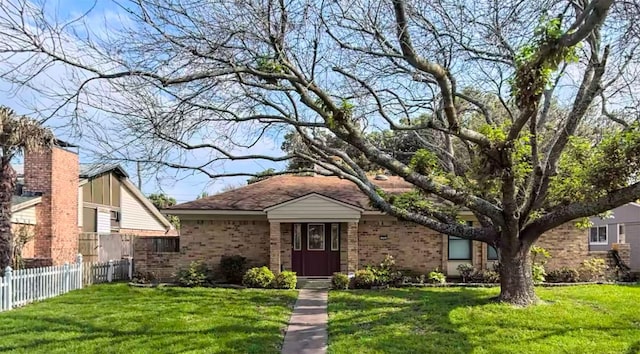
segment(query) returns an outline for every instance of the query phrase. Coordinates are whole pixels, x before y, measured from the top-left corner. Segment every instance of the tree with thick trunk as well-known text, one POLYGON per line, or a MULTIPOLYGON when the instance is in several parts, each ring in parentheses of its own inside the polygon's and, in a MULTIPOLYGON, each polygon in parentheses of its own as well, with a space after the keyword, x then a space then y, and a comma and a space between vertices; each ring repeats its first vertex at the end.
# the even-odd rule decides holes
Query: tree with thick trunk
POLYGON ((41 126, 39 122, 24 116, 17 115, 10 109, 0 105, 0 270, 4 271, 6 267, 12 264, 13 248, 13 237, 11 225, 12 210, 11 206, 16 187, 16 173, 11 164, 13 158, 26 149, 34 151, 50 147, 53 143, 53 135, 51 131, 41 126))
POLYGON ((426 226, 438 232, 487 243, 499 251, 503 301, 523 305, 535 302, 529 251, 546 230, 603 212, 639 198, 640 129, 638 123, 637 79, 640 10, 635 3, 609 0, 523 1, 514 2, 449 0, 432 2, 380 1, 221 0, 216 2, 151 0, 117 1, 118 21, 96 21, 93 7, 78 18, 22 0, 0 0, 0 52, 6 56, 0 77, 56 101, 55 107, 37 112, 76 124, 106 158, 138 162, 149 168, 191 169, 213 178, 257 174, 233 170, 232 160, 295 161, 302 171, 313 165, 356 184, 382 212, 426 226), (387 196, 366 177, 370 166, 377 166, 413 184, 414 192, 387 196), (400 132, 420 146, 410 156, 400 156, 381 145, 378 132, 400 132), (261 143, 278 144, 286 133, 297 136, 285 154, 256 153, 261 143), (57 86, 37 86, 34 81, 65 69, 65 79, 57 86), (459 221, 461 209, 473 213, 479 222, 474 228, 459 221))

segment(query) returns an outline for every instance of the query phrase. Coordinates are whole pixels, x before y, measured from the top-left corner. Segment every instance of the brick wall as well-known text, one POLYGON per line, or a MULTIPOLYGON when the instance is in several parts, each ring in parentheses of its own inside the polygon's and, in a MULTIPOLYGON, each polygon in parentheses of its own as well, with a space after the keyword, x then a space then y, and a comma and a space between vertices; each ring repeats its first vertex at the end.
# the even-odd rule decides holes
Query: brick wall
MULTIPOLYGON (((136 269, 150 271, 169 277, 180 267, 188 265, 192 261, 202 261, 217 269, 221 256, 239 254, 248 258, 252 266, 269 265, 270 233, 270 225, 268 221, 264 220, 183 220, 180 239, 181 249, 179 253, 150 253, 150 243, 144 243, 145 237, 137 237, 135 244, 136 269)), ((396 260, 396 265, 400 268, 426 273, 437 268, 455 274, 455 262, 449 262, 447 258, 447 237, 436 232, 410 222, 398 221, 388 217, 375 218, 366 218, 351 227, 357 234, 357 243, 354 239, 351 248, 355 256, 349 261, 348 252, 348 232, 350 225, 341 223, 341 268, 344 273, 353 268, 380 263, 386 255, 392 255, 396 260)), ((546 269, 554 269, 562 266, 577 267, 588 255, 586 237, 581 237, 583 233, 571 224, 566 224, 547 233, 537 244, 549 250, 552 256, 546 269)), ((281 263, 285 270, 291 268, 291 237, 292 227, 290 223, 283 223, 280 227, 280 253, 281 263)), ((477 268, 490 266, 491 262, 486 261, 487 252, 486 246, 479 242, 473 242, 473 263, 477 268)))
POLYGON ((547 232, 541 236, 536 245, 544 248, 552 255, 545 267, 548 271, 562 267, 570 267, 574 268, 579 266, 583 260, 589 258, 588 241, 584 235, 584 231, 578 229, 572 222, 562 225, 547 232))
POLYGON ((372 219, 361 220, 358 226, 358 256, 360 269, 366 265, 377 264, 381 262, 386 255, 392 255, 396 260, 396 265, 400 268, 410 269, 425 273, 436 268, 442 268, 442 238, 439 233, 413 223, 404 221, 397 221, 387 217, 376 220, 372 219), (381 235, 387 236, 387 240, 380 240, 381 235))
POLYGON ((78 185, 79 165, 77 153, 55 147, 51 150, 39 152, 27 152, 25 156, 25 190, 42 193, 42 201, 36 208, 37 217, 36 238, 34 242, 34 256, 38 258, 51 258, 55 265, 74 261, 78 251, 78 185))
POLYGON ((152 252, 152 239, 148 237, 136 237, 134 240, 134 268, 136 272, 153 272, 158 279, 162 281, 171 281, 176 271, 181 267, 185 265, 182 260, 184 258, 184 254, 180 252, 160 252, 158 253, 152 252))
POLYGON ((221 257, 225 255, 241 255, 247 258, 250 266, 258 266, 269 265, 269 254, 270 244, 269 221, 263 220, 183 220, 181 225, 180 246, 180 253, 151 253, 150 239, 143 237, 137 237, 134 243, 134 256, 137 271, 152 271, 163 276, 170 277, 178 268, 186 266, 193 261, 202 261, 217 271, 221 257))
POLYGON ((292 264, 291 260, 292 244, 292 233, 293 223, 282 223, 281 226, 281 239, 280 243, 281 247, 281 261, 283 270, 291 270, 292 264))

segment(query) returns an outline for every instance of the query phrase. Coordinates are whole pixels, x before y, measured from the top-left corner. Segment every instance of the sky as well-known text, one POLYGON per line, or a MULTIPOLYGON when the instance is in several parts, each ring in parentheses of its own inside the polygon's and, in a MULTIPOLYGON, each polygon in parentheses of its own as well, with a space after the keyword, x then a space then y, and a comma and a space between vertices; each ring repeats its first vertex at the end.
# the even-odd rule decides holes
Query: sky
MULTIPOLYGON (((231 177, 212 180, 205 175, 197 172, 166 169, 157 174, 143 174, 142 191, 146 194, 163 192, 175 198, 179 203, 189 201, 194 199, 203 192, 214 194, 226 187, 246 184, 247 177, 231 177)), ((93 6, 88 23, 91 31, 102 31, 106 26, 113 27, 123 18, 118 15, 120 10, 114 2, 99 0, 94 5, 92 1, 58 0, 46 2, 45 11, 54 16, 74 16, 85 12, 89 7, 93 6)), ((42 107, 56 104, 50 100, 27 88, 18 88, 0 78, 0 105, 4 105, 13 109, 19 114, 32 114, 32 109, 35 101, 42 107)), ((64 119, 58 119, 54 118, 46 122, 46 126, 50 127, 60 139, 79 145, 79 155, 81 163, 99 162, 91 152, 92 146, 91 142, 77 134, 82 132, 71 132, 68 128, 68 122, 64 119)), ((220 167, 221 171, 214 171, 218 173, 236 171, 251 173, 262 171, 269 168, 282 169, 284 164, 261 160, 248 160, 231 162, 220 167)), ((280 141, 272 140, 263 140, 252 149, 252 153, 269 155, 280 154, 280 141)), ((136 165, 132 164, 122 164, 134 183, 138 182, 136 165)), ((63 69, 58 70, 53 68, 49 76, 52 81, 64 80, 65 74, 63 69)), ((206 156, 199 156, 200 161, 189 161, 195 164, 206 162, 206 156)), ((0 61, 0 66, 7 65, 0 61)))

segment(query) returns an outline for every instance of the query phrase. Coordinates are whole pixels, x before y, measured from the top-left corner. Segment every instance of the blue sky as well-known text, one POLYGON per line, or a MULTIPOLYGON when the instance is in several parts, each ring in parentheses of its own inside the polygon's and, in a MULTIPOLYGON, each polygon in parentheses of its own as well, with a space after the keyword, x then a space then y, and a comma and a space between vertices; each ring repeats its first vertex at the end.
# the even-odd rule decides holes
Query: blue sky
MULTIPOLYGON (((247 177, 236 177, 211 180, 205 175, 191 171, 182 171, 167 169, 158 174, 144 175, 142 191, 147 194, 162 191, 182 202, 192 200, 203 191, 213 194, 228 186, 238 186, 246 183, 247 177)), ((36 102, 43 106, 56 104, 50 100, 27 88, 16 89, 16 87, 0 79, 0 104, 10 107, 22 114, 32 114, 32 108, 36 102)), ((106 26, 112 28, 118 26, 118 14, 121 10, 115 3, 110 1, 98 0, 90 14, 89 26, 93 26, 89 30, 100 32, 106 26)), ((45 124, 53 129, 57 136, 80 146, 80 162, 97 162, 95 157, 91 152, 92 147, 89 141, 77 135, 78 132, 73 132, 68 129, 68 122, 63 119, 52 119, 45 124)), ((94 5, 91 1, 60 0, 47 2, 46 12, 60 19, 81 14, 94 5)), ((269 161, 261 160, 259 161, 246 161, 230 162, 220 167, 220 171, 214 171, 217 173, 242 171, 248 173, 256 172, 271 168, 281 169, 285 164, 276 164, 269 161)), ((258 147, 259 153, 272 154, 279 149, 280 141, 269 141, 258 147)), ((137 180, 135 164, 125 164, 124 167, 135 184, 137 180)), ((193 161, 193 163, 200 163, 204 161, 193 161)))

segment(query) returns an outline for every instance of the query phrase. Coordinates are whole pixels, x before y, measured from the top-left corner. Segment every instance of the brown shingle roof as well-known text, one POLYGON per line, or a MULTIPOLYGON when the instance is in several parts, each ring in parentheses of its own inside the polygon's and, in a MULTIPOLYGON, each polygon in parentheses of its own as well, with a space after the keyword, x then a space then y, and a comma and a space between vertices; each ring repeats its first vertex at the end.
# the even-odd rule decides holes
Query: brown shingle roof
MULTIPOLYGON (((337 177, 284 175, 269 178, 265 180, 215 195, 189 202, 176 205, 168 209, 193 210, 224 210, 247 211, 261 211, 268 207, 289 201, 312 193, 316 193, 368 210, 375 210, 369 203, 369 198, 351 182, 337 177)), ((372 182, 389 193, 397 193, 411 190, 411 185, 399 177, 389 176, 387 181, 377 180, 372 182)))

